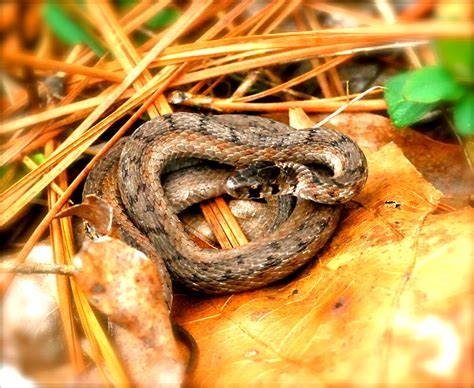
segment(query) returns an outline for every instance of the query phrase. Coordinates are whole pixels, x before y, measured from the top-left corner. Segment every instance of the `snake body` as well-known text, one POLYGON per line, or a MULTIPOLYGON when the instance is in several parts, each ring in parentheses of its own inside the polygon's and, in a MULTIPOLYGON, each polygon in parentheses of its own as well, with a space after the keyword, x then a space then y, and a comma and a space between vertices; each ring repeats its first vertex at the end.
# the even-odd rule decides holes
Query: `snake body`
POLYGON ((367 163, 362 151, 351 139, 337 131, 321 127, 297 130, 273 120, 243 115, 206 116, 192 113, 175 113, 150 120, 137 129, 129 139, 121 142, 102 158, 89 175, 83 194, 97 194, 111 203, 117 210, 114 214, 114 221, 124 241, 141 250, 157 263, 163 281, 170 287, 169 278, 163 264, 165 263, 173 278, 188 288, 205 293, 221 293, 236 292, 260 287, 286 277, 307 262, 326 243, 336 226, 340 210, 338 204, 348 201, 361 190, 367 178, 367 163), (214 250, 199 248, 186 232, 164 191, 160 178, 177 161, 189 158, 203 159, 234 167, 239 171, 227 180, 223 187, 232 194, 239 192, 248 197, 254 197, 260 188, 261 195, 278 194, 292 194, 298 197, 293 212, 278 228, 265 237, 238 248, 225 250, 214 250), (322 164, 331 170, 329 174, 319 169, 322 164), (285 185, 284 181, 287 177, 291 181, 285 185), (239 184, 250 179, 251 183, 239 184), (262 184, 263 179, 271 180, 262 184))

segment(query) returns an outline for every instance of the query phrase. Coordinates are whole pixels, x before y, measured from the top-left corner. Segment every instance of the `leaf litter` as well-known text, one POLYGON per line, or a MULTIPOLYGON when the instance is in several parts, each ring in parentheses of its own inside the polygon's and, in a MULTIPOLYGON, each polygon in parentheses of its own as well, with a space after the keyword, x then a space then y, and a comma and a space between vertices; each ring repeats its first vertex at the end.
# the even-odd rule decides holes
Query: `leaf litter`
MULTIPOLYGON (((345 216, 330 243, 316 261, 286 281, 244 294, 207 298, 176 292, 172 318, 192 333, 200 348, 197 368, 188 376, 191 385, 282 383, 388 383, 437 382, 469 384, 469 352, 472 348, 469 312, 469 261, 472 209, 465 207, 472 188, 472 176, 460 147, 437 142, 409 129, 395 131, 386 118, 368 113, 342 114, 336 116, 328 123, 344 131, 365 147, 370 165, 370 178, 366 189, 346 209, 345 216), (426 179, 443 192, 443 196, 426 179)), ((417 64, 410 39, 468 36, 470 24, 418 23, 388 26, 383 20, 324 3, 307 5, 324 13, 348 15, 367 27, 320 30, 316 20, 294 4, 285 8, 280 1, 268 5, 222 35, 218 33, 252 2, 240 2, 194 43, 167 45, 190 25, 199 27, 212 13, 206 2, 196 14, 189 13, 169 29, 159 33, 138 49, 129 44, 126 36, 166 1, 147 8, 142 2, 117 22, 106 4, 99 7, 86 17, 105 20, 100 29, 104 44, 116 55, 117 61, 91 63, 89 50, 77 46, 64 61, 30 55, 20 50, 5 50, 5 63, 37 68, 41 74, 48 70, 63 71, 71 75, 66 85, 71 91, 56 108, 21 118, 10 117, 29 103, 24 92, 7 107, 5 120, 0 129, 10 140, 2 147, 1 164, 18 160, 19 150, 36 150, 58 135, 64 126, 85 119, 60 150, 11 189, 2 192, 2 224, 6 224, 48 183, 65 170, 109 125, 145 100, 151 117, 170 109, 161 93, 168 88, 195 82, 182 104, 225 111, 287 111, 291 107, 302 107, 305 111, 333 112, 353 96, 345 96, 335 67, 355 54, 405 41, 409 48, 404 49, 411 63, 417 64), (259 96, 283 92, 290 101, 250 102, 260 94, 220 99, 212 93, 226 74, 320 56, 309 72, 283 83, 274 72, 264 69, 272 88, 259 96), (292 88, 312 75, 318 77, 325 98, 308 97, 292 88), (137 64, 152 51, 163 52, 148 64, 147 69, 165 66, 159 76, 141 75, 137 64), (272 34, 273 29, 290 15, 295 17, 300 33, 272 34), (100 82, 108 86, 90 99, 76 101, 81 91, 100 82), (126 100, 111 115, 99 114, 102 108, 126 100), (308 22, 314 32, 303 34, 308 22), (218 77, 209 87, 210 77, 218 77), (297 95, 304 100, 291 101, 297 95), (164 37, 167 44, 157 42, 164 37)), ((123 385, 130 384, 81 292, 72 281, 71 286, 98 369, 104 380, 123 385)), ((51 230, 58 240, 56 256, 70 258, 70 227, 62 222, 51 230)), ((53 203, 49 215, 19 254, 24 259, 60 207, 53 203)), ((347 110, 358 112, 387 109, 384 100, 375 98, 357 102, 347 110)), ((139 350, 130 360, 136 366, 150 355, 134 339, 121 348, 139 350)), ((411 21, 427 12, 426 5, 398 15, 411 21)), ((62 175, 61 188, 67 193, 58 199, 65 203, 74 187, 66 185, 62 175)), ((147 313, 137 312, 142 325, 147 313)), ((82 369, 82 359, 76 359, 76 369, 82 369)), ((69 339, 72 350, 78 340, 69 339)), ((213 214, 228 214, 221 208, 213 214)), ((126 360, 127 351, 119 357, 126 360)))

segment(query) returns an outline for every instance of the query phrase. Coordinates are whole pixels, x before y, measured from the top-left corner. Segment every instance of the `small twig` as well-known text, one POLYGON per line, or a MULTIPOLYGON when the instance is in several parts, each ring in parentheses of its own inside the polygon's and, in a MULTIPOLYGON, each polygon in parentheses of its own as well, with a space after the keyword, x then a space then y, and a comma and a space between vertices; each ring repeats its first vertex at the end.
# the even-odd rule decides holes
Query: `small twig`
POLYGON ((57 264, 53 264, 30 262, 20 263, 9 261, 5 261, 0 264, 0 272, 10 272, 24 274, 53 274, 66 275, 70 276, 74 275, 77 270, 75 266, 71 265, 57 264))
MULTIPOLYGON (((279 111, 286 112, 291 108, 302 108, 308 112, 325 112, 330 113, 337 109, 341 106, 341 98, 346 100, 346 96, 327 99, 318 99, 300 100, 279 102, 251 103, 243 103, 230 101, 226 99, 212 98, 208 96, 192 96, 186 93, 180 92, 175 92, 169 97, 169 101, 174 104, 178 103, 187 106, 192 106, 213 109, 217 111, 233 112, 236 111, 253 111, 251 112, 261 111, 269 113, 279 111)), ((387 110, 385 99, 371 99, 369 100, 359 101, 355 104, 346 106, 349 111, 366 111, 387 110)))
POLYGON ((258 69, 248 73, 244 80, 241 83, 237 89, 236 89, 231 97, 231 99, 236 99, 241 97, 245 95, 255 83, 256 83, 262 72, 262 69, 258 69))
POLYGON ((317 123, 314 127, 316 128, 320 127, 325 124, 335 116, 342 112, 343 111, 349 106, 366 96, 369 93, 374 90, 379 89, 385 89, 384 87, 376 85, 370 88, 363 92, 358 96, 353 99, 346 104, 337 109, 337 110, 324 119, 317 123))
POLYGON ((374 51, 379 51, 389 49, 397 49, 414 47, 418 46, 427 45, 430 43, 428 40, 418 40, 420 41, 405 42, 401 43, 401 42, 390 44, 374 46, 370 47, 356 48, 348 50, 340 51, 334 53, 324 54, 318 55, 321 57, 329 57, 362 53, 366 53, 374 51))

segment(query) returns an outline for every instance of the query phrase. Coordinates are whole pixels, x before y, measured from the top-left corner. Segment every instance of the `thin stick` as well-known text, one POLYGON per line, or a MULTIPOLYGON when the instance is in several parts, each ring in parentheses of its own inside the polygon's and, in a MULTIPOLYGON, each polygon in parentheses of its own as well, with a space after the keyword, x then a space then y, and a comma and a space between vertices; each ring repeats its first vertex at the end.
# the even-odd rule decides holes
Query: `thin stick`
POLYGON ((379 89, 384 89, 384 87, 380 86, 373 86, 365 91, 355 98, 346 104, 337 109, 337 110, 324 119, 317 123, 314 127, 316 128, 320 127, 326 123, 331 119, 343 111, 349 106, 353 104, 364 97, 369 93, 374 90, 379 89))
MULTIPOLYGON (((332 99, 330 101, 324 100, 305 100, 289 101, 270 103, 247 103, 233 102, 226 99, 211 98, 207 96, 195 96, 197 97, 186 96, 187 98, 179 100, 182 105, 204 107, 221 111, 229 112, 236 111, 261 111, 266 112, 287 111, 291 108, 301 108, 308 112, 327 112, 331 113, 341 107, 341 101, 332 99)), ((357 112, 362 111, 386 110, 387 106, 384 99, 373 99, 369 100, 359 101, 351 105, 347 106, 347 111, 357 112)))
POLYGON ((0 263, 0 272, 8 272, 22 274, 48 274, 65 275, 70 276, 74 275, 77 269, 74 265, 57 264, 53 264, 30 262, 20 263, 9 261, 4 261, 0 263))

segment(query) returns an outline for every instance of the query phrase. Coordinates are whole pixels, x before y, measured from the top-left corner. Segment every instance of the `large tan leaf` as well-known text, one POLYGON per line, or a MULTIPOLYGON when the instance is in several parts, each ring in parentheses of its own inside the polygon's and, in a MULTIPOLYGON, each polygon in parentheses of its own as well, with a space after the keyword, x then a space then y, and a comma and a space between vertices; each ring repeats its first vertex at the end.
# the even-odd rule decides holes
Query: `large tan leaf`
POLYGON ((472 345, 469 322, 470 260, 468 253, 473 230, 467 225, 474 215, 472 208, 449 213, 433 214, 442 194, 431 186, 404 156, 397 146, 391 143, 368 155, 370 174, 368 184, 348 212, 320 257, 291 279, 266 288, 245 293, 204 299, 190 296, 176 296, 176 319, 195 337, 200 349, 198 365, 192 377, 192 384, 207 386, 226 384, 286 385, 390 382, 395 383, 440 381, 450 383, 470 380, 462 368, 468 366, 469 349, 472 345))

